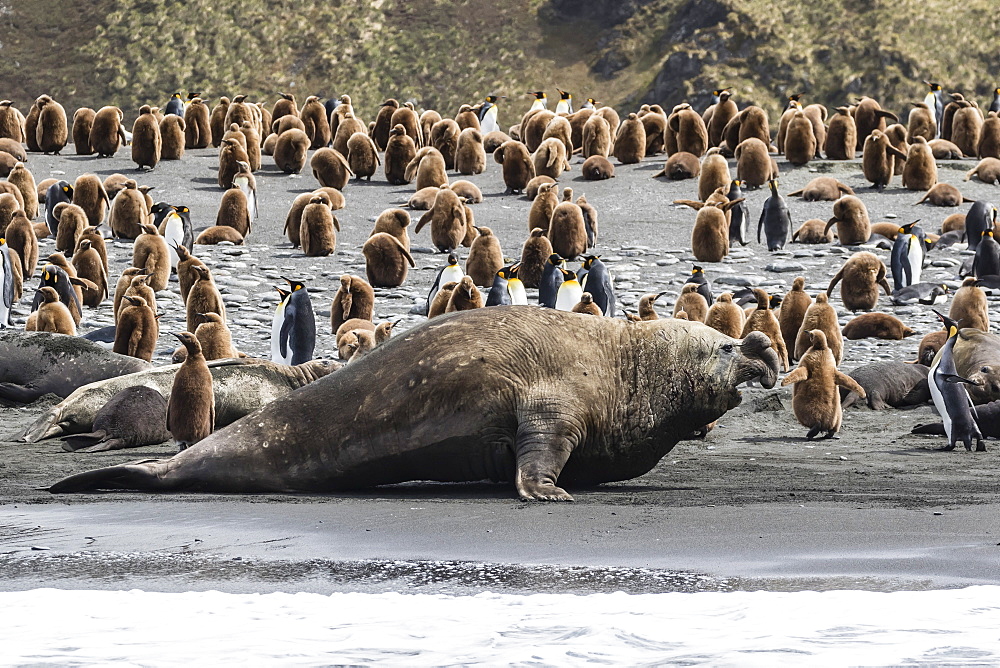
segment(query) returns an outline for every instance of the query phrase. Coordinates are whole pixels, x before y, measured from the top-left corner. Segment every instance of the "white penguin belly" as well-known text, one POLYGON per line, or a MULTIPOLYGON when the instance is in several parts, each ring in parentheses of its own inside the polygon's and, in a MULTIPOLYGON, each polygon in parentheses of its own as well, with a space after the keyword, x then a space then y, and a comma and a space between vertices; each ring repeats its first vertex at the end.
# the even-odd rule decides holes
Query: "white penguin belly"
POLYGON ((583 291, 581 286, 575 281, 566 281, 561 285, 557 294, 555 310, 568 311, 572 311, 573 307, 580 301, 583 291))
POLYGON ((184 236, 183 221, 179 215, 171 213, 167 218, 163 236, 164 236, 169 251, 171 267, 175 270, 179 263, 179 257, 174 246, 179 246, 183 244, 184 236))
POLYGON ((908 245, 908 261, 911 268, 911 284, 913 284, 921 282, 921 277, 923 258, 923 253, 920 247, 920 239, 912 235, 908 245))

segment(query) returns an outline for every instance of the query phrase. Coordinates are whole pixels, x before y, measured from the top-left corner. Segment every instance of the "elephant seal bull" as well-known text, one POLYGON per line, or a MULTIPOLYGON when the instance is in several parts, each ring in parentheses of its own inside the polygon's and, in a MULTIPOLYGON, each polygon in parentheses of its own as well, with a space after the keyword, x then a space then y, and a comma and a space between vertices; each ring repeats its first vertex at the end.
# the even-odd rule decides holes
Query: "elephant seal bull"
POLYGON ((973 328, 961 328, 954 344, 952 355, 956 365, 957 374, 972 381, 965 386, 974 404, 978 405, 1000 399, 1000 336, 973 328))
POLYGON ((755 379, 770 389, 777 379, 778 359, 765 334, 753 333, 740 342, 699 323, 672 319, 637 323, 525 306, 503 306, 452 313, 429 321, 383 343, 358 362, 270 404, 171 458, 105 468, 69 477, 49 488, 53 494, 97 489, 180 490, 211 492, 329 492, 416 480, 454 481, 513 481, 520 497, 527 500, 572 500, 557 484, 587 485, 633 478, 648 472, 681 439, 740 404, 739 383, 755 379))
POLYGON ((48 393, 66 397, 78 388, 89 383, 149 369, 151 365, 145 361, 111 352, 96 343, 72 336, 42 332, 26 332, 4 329, 0 334, 0 402, 8 405, 29 403, 48 393))
MULTIPOLYGON (((216 427, 225 426, 256 410, 265 404, 326 375, 339 368, 340 363, 323 360, 315 360, 296 366, 288 366, 268 361, 248 358, 244 359, 218 360, 210 362, 216 406, 216 427)), ((94 428, 94 421, 99 411, 119 392, 128 387, 144 385, 160 392, 166 398, 171 392, 175 373, 182 365, 176 364, 160 367, 87 385, 78 389, 61 402, 45 411, 24 433, 23 439, 31 443, 60 435, 89 432, 94 428)))

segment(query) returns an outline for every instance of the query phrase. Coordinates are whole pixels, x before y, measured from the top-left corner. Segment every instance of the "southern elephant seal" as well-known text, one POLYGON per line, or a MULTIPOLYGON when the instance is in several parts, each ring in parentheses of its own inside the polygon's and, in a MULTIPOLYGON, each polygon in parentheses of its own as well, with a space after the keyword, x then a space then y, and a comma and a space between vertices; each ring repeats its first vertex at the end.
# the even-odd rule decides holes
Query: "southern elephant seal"
MULTIPOLYGON (((863 365, 848 373, 865 391, 868 408, 878 410, 923 404, 931 400, 930 391, 927 384, 928 367, 922 365, 896 361, 884 361, 863 365)), ((840 396, 843 408, 847 408, 855 404, 860 398, 858 394, 845 388, 840 388, 840 396)))
POLYGON ((93 432, 73 435, 64 438, 63 450, 70 451, 96 452, 153 445, 170 440, 171 434, 167 429, 166 413, 167 403, 163 395, 155 389, 142 385, 137 385, 121 390, 99 410, 93 422, 93 432))
MULTIPOLYGON (((288 366, 267 361, 247 358, 235 360, 218 360, 209 363, 216 403, 216 427, 225 426, 254 411, 269 402, 332 372, 340 367, 339 363, 317 359, 299 366, 288 366)), ((181 365, 175 364, 160 367, 80 387, 63 401, 47 410, 24 432, 23 439, 28 442, 37 442, 44 439, 68 434, 88 432, 94 429, 93 423, 98 413, 112 397, 125 388, 141 384, 157 390, 165 397, 169 397, 175 374, 181 365)))
POLYGON ((93 342, 77 337, 51 333, 5 330, 0 332, 0 403, 9 405, 29 403, 50 392, 64 398, 81 386, 89 383, 149 369, 151 364, 138 359, 113 353, 93 342))
POLYGON ((443 315, 391 339, 355 363, 261 409, 170 459, 111 467, 72 476, 52 486, 53 494, 97 489, 178 490, 213 492, 329 492, 416 480, 456 481, 511 481, 525 500, 572 500, 557 484, 587 485, 633 478, 649 471, 679 441, 741 403, 737 385, 756 378, 768 389, 776 383, 779 361, 765 334, 752 333, 740 342, 699 323, 672 319, 636 323, 524 306, 501 306, 443 315))
POLYGON ((1000 336, 973 328, 962 328, 959 332, 952 352, 958 375, 973 381, 965 386, 974 404, 981 404, 1000 399, 1000 336))

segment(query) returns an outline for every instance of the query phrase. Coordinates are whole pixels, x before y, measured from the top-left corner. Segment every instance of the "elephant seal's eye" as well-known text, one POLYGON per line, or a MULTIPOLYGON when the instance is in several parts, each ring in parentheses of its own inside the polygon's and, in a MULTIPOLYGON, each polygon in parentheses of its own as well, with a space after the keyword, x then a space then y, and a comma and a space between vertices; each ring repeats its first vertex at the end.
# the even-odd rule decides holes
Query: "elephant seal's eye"
POLYGON ((726 352, 732 352, 734 349, 734 345, 732 344, 727 343, 722 346, 722 349, 726 352))

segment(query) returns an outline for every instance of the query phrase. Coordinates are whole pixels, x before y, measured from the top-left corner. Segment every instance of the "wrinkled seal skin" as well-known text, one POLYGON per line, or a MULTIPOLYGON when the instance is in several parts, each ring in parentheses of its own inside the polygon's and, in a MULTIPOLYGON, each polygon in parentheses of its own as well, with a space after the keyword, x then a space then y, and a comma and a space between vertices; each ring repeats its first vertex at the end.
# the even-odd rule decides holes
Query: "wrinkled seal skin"
POLYGON ((159 391, 144 385, 138 385, 126 388, 116 394, 99 411, 93 422, 93 433, 69 435, 64 441, 63 449, 67 451, 97 452, 159 444, 171 439, 171 434, 167 428, 167 401, 159 391))
MULTIPOLYGON (((848 374, 865 390, 867 396, 865 400, 870 409, 877 410, 923 404, 931 400, 930 391, 927 384, 928 368, 923 365, 894 361, 868 363, 855 369, 848 374)), ((843 409, 852 406, 859 400, 859 395, 842 387, 840 393, 843 409)))
MULTIPOLYGON (((340 363, 322 360, 316 360, 297 366, 288 366, 264 360, 243 359, 210 361, 216 407, 216 427, 225 426, 256 410, 265 404, 326 375, 339 368, 340 363)), ((81 387, 61 402, 48 410, 26 429, 22 439, 28 442, 69 434, 90 432, 98 412, 119 392, 128 387, 144 385, 157 390, 165 397, 169 396, 179 364, 156 368, 91 384, 81 387)))
POLYGON ((1000 336, 973 328, 962 328, 954 345, 952 353, 958 375, 973 381, 965 386, 973 403, 977 405, 1000 399, 1000 336))
POLYGON ((12 405, 29 403, 50 392, 64 398, 81 386, 93 382, 149 369, 150 364, 144 361, 110 352, 96 343, 81 338, 59 334, 5 330, 0 332, 0 403, 12 405))
POLYGON ((773 388, 779 362, 766 337, 756 332, 740 342, 699 323, 672 319, 636 323, 524 306, 505 306, 452 313, 429 321, 381 345, 355 364, 272 403, 170 459, 118 466, 72 476, 50 487, 53 494, 95 489, 182 490, 213 492, 330 492, 414 480, 459 481, 513 481, 523 499, 572 500, 556 483, 583 485, 634 478, 650 470, 680 440, 739 404, 738 384, 753 379, 773 388))

